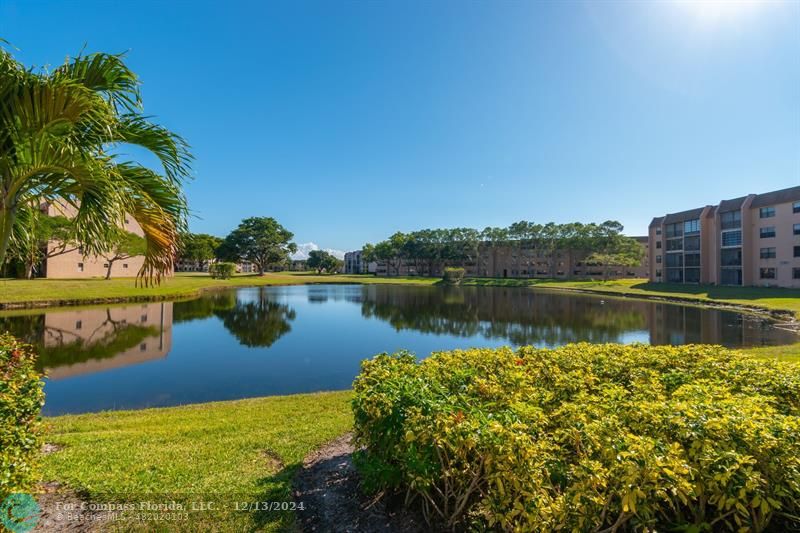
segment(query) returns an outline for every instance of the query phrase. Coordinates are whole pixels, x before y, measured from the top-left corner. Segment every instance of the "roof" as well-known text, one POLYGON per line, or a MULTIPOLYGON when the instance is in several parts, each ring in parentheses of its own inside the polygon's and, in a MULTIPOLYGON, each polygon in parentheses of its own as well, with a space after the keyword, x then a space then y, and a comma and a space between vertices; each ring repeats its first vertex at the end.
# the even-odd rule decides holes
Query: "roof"
POLYGON ((791 202, 800 201, 800 186, 798 186, 789 188, 757 195, 753 201, 750 207, 755 208, 791 202))
POLYGON ((747 195, 739 198, 729 200, 725 200, 721 201, 717 209, 718 212, 725 212, 737 210, 741 209, 744 202, 747 198, 747 195))
POLYGON ((647 236, 633 236, 630 238, 634 239, 640 243, 645 244, 647 244, 649 240, 649 237, 647 236))
POLYGON ((705 207, 698 208, 681 212, 672 214, 667 214, 664 218, 664 223, 667 224, 678 222, 682 222, 688 220, 698 219, 702 213, 705 207))
POLYGON ((649 226, 650 227, 661 225, 664 219, 664 217, 654 217, 649 226))

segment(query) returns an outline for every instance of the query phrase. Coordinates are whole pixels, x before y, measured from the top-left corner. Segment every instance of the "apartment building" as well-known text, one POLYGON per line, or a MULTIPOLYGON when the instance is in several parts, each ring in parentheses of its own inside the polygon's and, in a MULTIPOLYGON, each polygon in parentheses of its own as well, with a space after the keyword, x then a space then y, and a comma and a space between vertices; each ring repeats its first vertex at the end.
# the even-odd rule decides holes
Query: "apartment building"
MULTIPOLYGON (((41 276, 49 278, 80 278, 105 277, 109 265, 102 256, 84 256, 83 251, 78 248, 63 254, 47 258, 43 263, 40 270, 41 276)), ((112 264, 111 277, 133 277, 137 275, 144 262, 144 256, 135 256, 127 259, 118 261, 112 264)), ((45 213, 50 216, 65 216, 72 219, 78 211, 70 205, 59 203, 53 203, 42 207, 45 213)), ((131 217, 124 218, 124 230, 143 237, 144 233, 138 223, 131 217)), ((48 252, 60 246, 57 242, 47 242, 48 252)))
MULTIPOLYGON (((586 251, 570 250, 559 250, 554 252, 537 248, 531 244, 511 245, 500 245, 480 244, 476 259, 464 265, 466 275, 471 277, 579 279, 592 278, 596 279, 647 278, 649 271, 649 244, 647 236, 632 237, 638 241, 644 251, 641 263, 633 267, 614 265, 603 266, 586 261, 587 255, 586 251)), ((441 265, 430 265, 412 260, 390 262, 378 261, 376 267, 376 275, 381 276, 415 276, 439 276, 443 274, 441 265)), ((347 254, 345 266, 347 269, 347 254)))
POLYGON ((702 207, 654 218, 649 227, 649 279, 654 282, 687 283, 701 283, 740 286, 771 286, 800 288, 800 186, 759 194, 753 194, 702 207))
POLYGON ((376 273, 379 265, 375 262, 368 262, 364 260, 362 250, 358 250, 345 253, 344 258, 344 274, 357 274, 376 273))

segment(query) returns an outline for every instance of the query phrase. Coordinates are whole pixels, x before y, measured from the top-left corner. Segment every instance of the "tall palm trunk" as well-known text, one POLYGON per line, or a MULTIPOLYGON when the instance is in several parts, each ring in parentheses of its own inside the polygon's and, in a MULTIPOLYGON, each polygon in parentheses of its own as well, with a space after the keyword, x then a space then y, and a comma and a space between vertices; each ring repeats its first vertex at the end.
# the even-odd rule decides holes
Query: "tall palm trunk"
POLYGON ((10 242, 11 234, 15 219, 16 213, 16 206, 11 206, 9 200, 4 199, 0 207, 0 268, 5 264, 6 257, 10 242))

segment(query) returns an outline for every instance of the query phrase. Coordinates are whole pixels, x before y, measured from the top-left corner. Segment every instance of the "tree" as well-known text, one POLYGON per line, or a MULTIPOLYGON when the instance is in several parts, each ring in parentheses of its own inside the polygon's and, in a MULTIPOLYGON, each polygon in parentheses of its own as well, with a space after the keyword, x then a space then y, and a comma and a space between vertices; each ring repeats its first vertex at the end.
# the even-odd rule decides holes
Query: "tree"
POLYGON ((342 265, 342 261, 338 259, 328 252, 321 250, 313 250, 309 252, 309 256, 307 262, 307 266, 314 269, 319 273, 326 272, 330 274, 338 271, 342 265))
POLYGON ((29 69, 15 60, 8 51, 0 48, 0 266, 5 262, 13 229, 24 206, 59 201, 76 209, 75 230, 86 254, 99 254, 110 247, 115 230, 123 226, 126 214, 136 220, 142 228, 146 244, 144 263, 137 276, 146 284, 160 281, 161 276, 172 269, 181 231, 186 227, 187 207, 181 184, 189 175, 191 158, 186 141, 143 116, 138 77, 124 64, 122 56, 102 53, 74 56, 55 69, 29 69), (135 144, 154 154, 161 161, 162 171, 156 172, 134 161, 123 159, 119 147, 135 144))
POLYGON ((194 262, 203 267, 216 257, 216 251, 222 242, 222 238, 207 234, 200 234, 188 233, 182 236, 179 256, 181 259, 194 262))
POLYGON ((33 206, 27 205, 19 209, 15 226, 10 239, 7 259, 19 261, 23 266, 25 279, 32 279, 34 275, 36 266, 44 260, 77 250, 79 246, 74 223, 69 219, 63 216, 50 216, 33 206))
POLYGON ((617 266, 633 267, 639 265, 644 254, 644 250, 637 240, 620 234, 623 228, 619 222, 613 221, 606 221, 598 226, 595 232, 592 244, 593 252, 587 257, 587 261, 596 263, 603 266, 603 276, 604 280, 608 278, 608 266, 617 266))
POLYGON ((278 223, 273 217, 252 217, 243 220, 238 227, 227 236, 217 250, 220 259, 236 262, 248 261, 257 267, 261 276, 268 266, 288 262, 290 253, 296 252, 297 248, 295 243, 291 242, 294 235, 278 223))
POLYGON ((128 259, 132 257, 144 255, 147 249, 147 244, 144 238, 140 236, 130 232, 120 230, 115 238, 111 247, 106 251, 99 254, 106 261, 107 267, 107 271, 105 279, 110 279, 112 271, 113 264, 118 261, 128 259))

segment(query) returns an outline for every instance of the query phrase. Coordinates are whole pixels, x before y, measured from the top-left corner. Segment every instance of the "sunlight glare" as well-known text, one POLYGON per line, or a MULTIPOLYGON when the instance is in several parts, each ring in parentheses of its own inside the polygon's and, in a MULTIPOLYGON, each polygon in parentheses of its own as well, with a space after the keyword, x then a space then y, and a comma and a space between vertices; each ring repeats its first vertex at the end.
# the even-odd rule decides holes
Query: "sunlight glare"
POLYGON ((712 23, 747 16, 765 5, 777 2, 775 0, 674 0, 676 4, 682 7, 689 14, 694 17, 699 21, 712 23))

